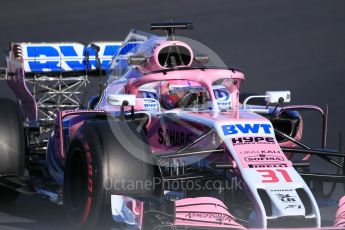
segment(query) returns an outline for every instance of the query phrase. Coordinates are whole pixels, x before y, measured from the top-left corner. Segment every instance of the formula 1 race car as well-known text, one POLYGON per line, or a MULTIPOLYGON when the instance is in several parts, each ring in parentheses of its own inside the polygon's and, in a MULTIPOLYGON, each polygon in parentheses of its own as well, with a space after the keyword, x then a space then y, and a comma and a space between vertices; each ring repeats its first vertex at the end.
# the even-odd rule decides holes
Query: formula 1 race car
MULTIPOLYGON (((4 204, 14 201, 20 193, 40 196, 65 207, 67 215, 76 229, 94 228, 102 217, 110 215, 119 226, 136 229, 202 229, 287 228, 319 228, 325 226, 323 218, 320 214, 321 202, 328 197, 323 190, 325 182, 345 184, 345 173, 329 174, 311 172, 309 158, 314 155, 343 171, 345 154, 326 149, 327 111, 317 106, 305 105, 282 105, 291 101, 290 91, 269 91, 264 95, 248 95, 239 93, 240 85, 244 79, 243 73, 238 70, 219 65, 206 53, 176 37, 174 32, 179 29, 192 29, 192 23, 152 23, 151 30, 166 30, 167 36, 162 37, 136 30, 132 30, 123 42, 94 42, 88 45, 77 43, 11 43, 6 69, 2 72, 2 76, 16 96, 16 102, 1 98, 0 121, 0 203, 4 204), (315 111, 321 114, 323 130, 321 149, 312 149, 301 142, 303 125, 301 110, 315 111), (99 79, 99 94, 90 96, 86 107, 81 101, 89 84, 99 79)), ((340 200, 333 228, 345 228, 345 198, 340 200)))

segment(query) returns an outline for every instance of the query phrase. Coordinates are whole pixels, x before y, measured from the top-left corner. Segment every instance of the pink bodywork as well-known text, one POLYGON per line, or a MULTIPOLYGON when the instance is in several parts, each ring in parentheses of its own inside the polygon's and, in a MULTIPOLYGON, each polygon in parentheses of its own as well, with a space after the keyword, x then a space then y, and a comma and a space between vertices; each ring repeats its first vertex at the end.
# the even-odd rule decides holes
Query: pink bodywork
POLYGON ((343 229, 345 228, 345 196, 344 196, 340 199, 339 203, 339 207, 336 213, 335 220, 335 226, 339 227, 343 229))
MULTIPOLYGON (((119 83, 115 81, 107 87, 97 108, 99 112, 110 112, 119 111, 120 107, 112 106, 107 103, 107 95, 114 93, 130 94, 139 95, 139 87, 145 84, 162 80, 171 81, 191 80, 198 83, 208 89, 211 101, 216 101, 212 88, 215 81, 222 79, 232 79, 243 80, 244 76, 241 72, 233 70, 219 69, 209 69, 205 70, 195 69, 188 70, 161 72, 143 75, 135 78, 129 78, 125 81, 119 83)), ((229 212, 222 202, 212 197, 200 197, 198 198, 189 198, 176 201, 176 225, 185 226, 221 227, 238 228, 243 228, 229 212)), ((197 119, 209 120, 221 125, 237 122, 267 122, 267 119, 259 116, 255 114, 251 114, 246 111, 240 111, 239 106, 238 89, 236 89, 232 98, 233 109, 229 111, 223 112, 217 111, 214 105, 214 111, 200 112, 189 112, 176 109, 176 111, 179 115, 179 122, 185 123, 174 125, 182 133, 184 128, 190 126, 194 128, 194 133, 196 138, 199 131, 202 134, 206 127, 196 121, 184 119, 184 116, 191 116, 197 119)), ((161 146, 157 142, 157 127, 159 123, 159 119, 155 116, 150 116, 147 126, 149 142, 153 152, 172 152, 174 148, 161 146)), ((274 156, 279 158, 280 164, 285 164, 282 167, 292 168, 292 164, 282 151, 278 143, 275 142, 270 145, 256 145, 254 150, 259 151, 263 150, 272 152, 274 156)), ((239 158, 239 163, 244 168, 250 168, 246 157, 260 157, 254 152, 247 154, 238 154, 239 158)), ((236 153, 252 150, 254 146, 233 146, 236 153)), ((143 112, 144 106, 138 99, 135 108, 135 112, 143 112)), ((299 129, 297 137, 302 134, 302 129, 299 129)), ((75 124, 76 130, 81 124, 75 124)), ((73 114, 65 114, 64 117, 69 116, 73 114)), ((208 139, 203 141, 212 142, 208 139)), ((228 160, 235 162, 232 158, 228 160)), ((261 163, 272 163, 268 161, 261 163)), ((203 146, 203 142, 198 144, 203 146)), ((178 145, 174 149, 178 149, 178 145)), ((231 158, 231 154, 227 155, 231 158)))
MULTIPOLYGON (((212 88, 215 81, 223 79, 232 79, 243 80, 244 76, 241 72, 232 70, 220 69, 209 69, 205 70, 195 69, 191 70, 171 71, 163 73, 161 72, 149 74, 134 78, 130 78, 120 85, 115 81, 108 87, 104 95, 110 94, 120 90, 124 94, 128 94, 139 95, 139 87, 145 84, 162 80, 171 81, 191 80, 208 89, 212 102, 216 101, 212 88)), ((189 198, 176 201, 176 218, 175 225, 184 226, 192 226, 234 228, 238 229, 243 228, 229 212, 225 206, 220 200, 210 197, 200 197, 196 198, 189 198)), ((232 91, 232 109, 225 112, 221 112, 214 106, 213 111, 199 112, 185 111, 177 109, 175 111, 178 115, 178 120, 168 123, 166 129, 178 130, 179 132, 188 133, 188 127, 193 127, 191 134, 195 139, 199 136, 204 133, 207 126, 199 122, 198 119, 213 122, 220 125, 240 122, 244 123, 249 122, 267 123, 267 119, 256 114, 252 114, 245 111, 240 111, 239 106, 238 89, 232 91)), ((157 130, 160 125, 159 117, 151 116, 147 126, 149 142, 153 153, 171 152, 180 148, 182 146, 165 146, 158 143, 157 130)), ((273 144, 267 145, 258 144, 255 148, 256 151, 266 150, 273 153, 266 156, 274 155, 285 168, 292 168, 292 164, 282 151, 278 143, 275 140, 273 144)), ((246 160, 247 157, 261 157, 254 153, 238 155, 241 168, 249 168, 249 164, 246 160)), ((249 151, 254 148, 252 144, 247 146, 234 146, 235 152, 249 151)), ((101 101, 99 109, 109 110, 105 95, 101 101)), ((134 109, 139 112, 143 109, 143 105, 139 102, 134 109)), ((205 142, 212 142, 211 137, 198 144, 200 146, 206 146, 205 142)), ((229 160, 236 166, 234 159, 231 159, 231 154, 228 154, 229 160)), ((261 163, 276 163, 268 161, 261 161, 261 163)), ((298 134, 301 135, 301 129, 298 134)), ((162 114, 166 113, 163 110, 162 114)), ((166 111, 168 113, 173 111, 166 111)))
MULTIPOLYGON (((14 73, 12 77, 11 75, 7 81, 7 83, 18 99, 19 102, 21 107, 22 116, 25 121, 37 121, 38 117, 38 113, 37 104, 26 84, 25 80, 25 76, 23 64, 17 60, 13 59, 12 61, 8 61, 7 65, 8 67, 8 71, 12 73, 14 73)), ((12 55, 12 53, 9 54, 12 55)))

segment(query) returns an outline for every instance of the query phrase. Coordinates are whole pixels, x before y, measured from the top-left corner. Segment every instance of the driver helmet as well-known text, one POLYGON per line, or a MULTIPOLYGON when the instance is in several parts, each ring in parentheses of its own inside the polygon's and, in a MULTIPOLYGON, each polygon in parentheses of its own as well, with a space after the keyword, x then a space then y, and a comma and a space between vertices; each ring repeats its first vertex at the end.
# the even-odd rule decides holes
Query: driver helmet
POLYGON ((185 95, 185 91, 178 91, 172 90, 173 85, 174 86, 189 86, 193 84, 190 81, 186 80, 172 80, 164 82, 161 86, 160 93, 160 102, 163 108, 168 110, 178 108, 181 98, 185 95))

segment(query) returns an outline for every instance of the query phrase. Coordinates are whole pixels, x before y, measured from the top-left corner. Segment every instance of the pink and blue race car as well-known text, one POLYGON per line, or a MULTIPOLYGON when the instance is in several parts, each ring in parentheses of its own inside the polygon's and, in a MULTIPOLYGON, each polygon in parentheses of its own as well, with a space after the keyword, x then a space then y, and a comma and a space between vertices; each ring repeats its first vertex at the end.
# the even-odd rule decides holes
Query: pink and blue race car
POLYGON ((289 91, 269 91, 262 95, 248 95, 240 93, 240 86, 245 77, 241 71, 216 64, 212 57, 175 36, 176 29, 192 29, 192 23, 153 23, 150 29, 167 31, 167 36, 162 37, 136 30, 132 30, 123 42, 94 42, 87 45, 78 43, 11 43, 4 78, 16 96, 16 102, 1 98, 0 123, 0 202, 4 204, 14 201, 20 193, 40 196, 65 207, 68 216, 73 226, 78 229, 91 229, 99 224, 101 217, 108 216, 119 225, 134 229, 234 229, 257 228, 345 228, 345 200, 340 198, 338 211, 331 226, 325 226, 320 210, 330 195, 323 192, 325 182, 345 184, 345 173, 327 174, 311 171, 309 159, 314 155, 344 172, 344 154, 326 148, 327 121, 327 111, 313 105, 283 105, 290 102, 291 95, 289 91), (309 110, 321 114, 323 131, 320 149, 314 149, 302 143, 303 122, 300 110, 309 110), (98 94, 89 98, 87 107, 81 103, 88 85, 98 79, 98 94))

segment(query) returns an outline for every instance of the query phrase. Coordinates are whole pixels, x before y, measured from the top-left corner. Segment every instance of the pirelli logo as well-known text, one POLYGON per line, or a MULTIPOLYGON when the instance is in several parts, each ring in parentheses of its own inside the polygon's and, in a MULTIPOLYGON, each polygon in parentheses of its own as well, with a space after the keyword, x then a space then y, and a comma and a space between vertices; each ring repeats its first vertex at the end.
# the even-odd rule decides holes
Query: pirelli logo
POLYGON ((251 168, 284 168, 289 166, 285 163, 276 163, 274 164, 248 164, 248 167, 251 168))

